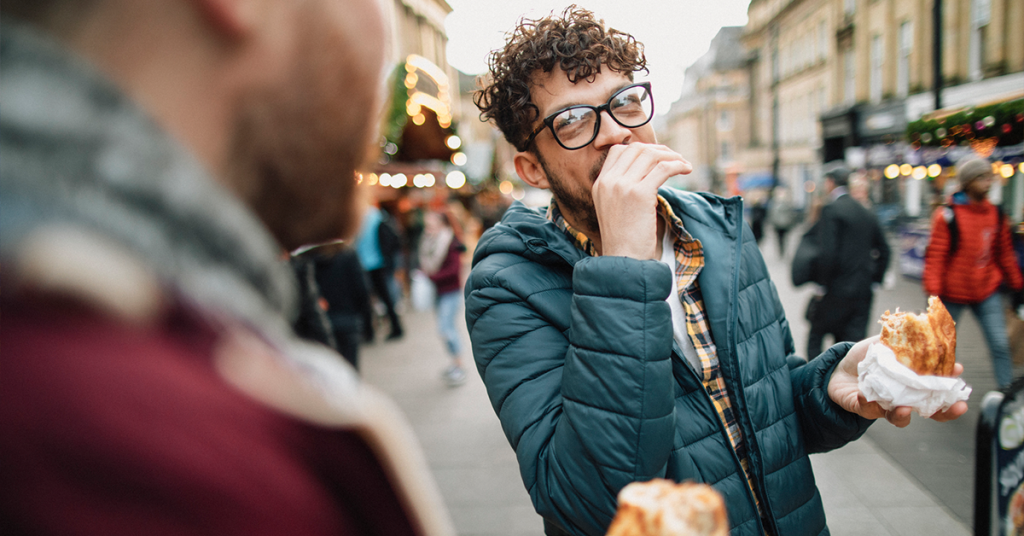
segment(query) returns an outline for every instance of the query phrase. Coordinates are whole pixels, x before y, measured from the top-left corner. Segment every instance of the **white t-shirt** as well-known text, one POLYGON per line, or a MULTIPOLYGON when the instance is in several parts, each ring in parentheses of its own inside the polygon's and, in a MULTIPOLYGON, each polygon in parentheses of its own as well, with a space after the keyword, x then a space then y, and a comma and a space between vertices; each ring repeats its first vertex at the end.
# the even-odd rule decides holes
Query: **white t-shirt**
POLYGON ((674 237, 667 224, 663 238, 662 253, 660 261, 668 266, 672 273, 673 280, 672 291, 667 299, 671 309, 674 339, 681 349, 684 357, 694 370, 700 373, 702 369, 700 359, 690 338, 687 331, 685 312, 678 291, 679 282, 676 273, 676 262, 674 250, 674 237))

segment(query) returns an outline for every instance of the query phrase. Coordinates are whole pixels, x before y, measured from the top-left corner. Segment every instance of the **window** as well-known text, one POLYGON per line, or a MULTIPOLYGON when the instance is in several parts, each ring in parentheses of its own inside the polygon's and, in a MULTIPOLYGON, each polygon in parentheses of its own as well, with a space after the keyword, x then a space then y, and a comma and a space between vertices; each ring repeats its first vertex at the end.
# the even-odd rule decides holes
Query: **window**
POLYGON ((882 35, 876 35, 872 37, 870 53, 870 79, 869 94, 871 102, 878 103, 882 101, 882 75, 884 58, 883 51, 882 35))
POLYGON ((720 112, 717 124, 717 129, 720 131, 731 131, 733 127, 733 112, 729 110, 724 110, 720 112))
POLYGON ((909 84, 910 56, 913 46, 913 26, 911 21, 903 21, 899 28, 899 45, 897 61, 897 82, 896 93, 898 97, 906 97, 909 93, 909 84))
POLYGON ((719 162, 728 162, 732 160, 732 143, 729 141, 723 141, 720 143, 720 147, 719 162))
POLYGON ((991 0, 973 0, 971 12, 971 27, 968 72, 971 80, 980 80, 983 76, 983 69, 986 62, 985 51, 989 23, 991 16, 991 0))
POLYGON ((813 127, 814 131, 814 140, 818 146, 822 143, 820 127, 820 118, 827 110, 826 90, 824 87, 820 87, 817 91, 818 113, 813 119, 814 123, 813 127))
POLYGON ((823 20, 819 22, 817 34, 818 42, 818 59, 826 59, 828 55, 828 37, 826 27, 826 22, 823 20))
POLYGON ((779 60, 779 52, 776 46, 772 49, 771 60, 771 79, 773 83, 778 81, 780 77, 779 60))
POLYGON ((844 81, 843 102, 849 105, 855 104, 856 100, 855 90, 856 88, 856 80, 855 57, 854 50, 851 48, 844 53, 844 81))

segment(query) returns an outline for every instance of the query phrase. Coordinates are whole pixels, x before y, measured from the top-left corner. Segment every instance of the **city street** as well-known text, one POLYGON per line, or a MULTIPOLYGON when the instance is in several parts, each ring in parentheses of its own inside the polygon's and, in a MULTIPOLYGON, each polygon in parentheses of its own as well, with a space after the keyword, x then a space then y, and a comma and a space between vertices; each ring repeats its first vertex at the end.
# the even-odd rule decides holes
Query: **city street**
MULTIPOLYGON (((933 495, 963 523, 969 527, 973 521, 973 501, 975 432, 979 414, 977 410, 985 392, 997 389, 988 352, 979 325, 971 313, 963 313, 957 327, 957 360, 966 368, 962 377, 974 389, 968 402, 970 409, 965 416, 951 423, 938 423, 915 416, 908 428, 899 429, 884 422, 877 423, 868 430, 866 437, 933 495)), ((778 289, 790 322, 799 353, 805 353, 808 324, 802 316, 812 290, 809 284, 795 290, 790 283, 788 262, 784 263, 778 260, 773 233, 767 233, 761 248, 778 289)), ((890 237, 892 256, 889 269, 893 275, 891 287, 877 290, 873 304, 873 318, 878 318, 884 311, 899 308, 904 311, 922 312, 928 305, 919 281, 898 274, 898 242, 890 237)), ((788 238, 790 256, 799 241, 799 232, 788 238)), ((881 326, 873 322, 869 327, 869 335, 878 334, 881 326)))
MULTIPOLYGON (((874 424, 864 439, 830 453, 812 456, 817 482, 822 494, 831 531, 834 536, 927 536, 944 535, 967 536, 972 514, 974 429, 977 418, 976 405, 986 391, 994 388, 991 369, 977 323, 966 314, 960 327, 958 359, 967 368, 964 377, 974 389, 969 413, 956 423, 939 424, 916 417, 907 429, 898 429, 884 422, 874 424)), ((448 363, 441 341, 435 333, 432 312, 415 311, 407 306, 403 316, 407 336, 396 342, 378 342, 363 347, 361 361, 366 380, 388 392, 404 410, 419 439, 460 535, 542 535, 542 521, 534 512, 519 475, 517 461, 502 432, 478 374, 472 368, 467 383, 457 388, 446 388, 440 373, 448 363)), ((799 353, 803 353, 808 328, 801 314, 811 291, 807 286, 795 290, 789 283, 788 263, 779 259, 773 236, 767 236, 761 247, 793 328, 799 353)), ((876 293, 875 308, 879 314, 886 309, 922 310, 926 302, 916 281, 897 277, 893 286, 876 293)), ((790 235, 790 254, 798 241, 796 232, 790 235)), ((469 361, 468 336, 460 323, 466 351, 469 361)))

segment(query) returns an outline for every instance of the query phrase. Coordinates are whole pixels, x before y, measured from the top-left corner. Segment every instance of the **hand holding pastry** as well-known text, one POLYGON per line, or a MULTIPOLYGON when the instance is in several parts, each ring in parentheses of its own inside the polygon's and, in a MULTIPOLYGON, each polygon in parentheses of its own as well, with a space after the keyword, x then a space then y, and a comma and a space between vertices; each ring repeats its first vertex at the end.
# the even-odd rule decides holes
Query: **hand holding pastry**
POLYGON ((967 411, 966 400, 972 390, 959 377, 964 368, 955 361, 955 325, 939 298, 931 297, 927 314, 884 313, 880 321, 883 325, 882 336, 864 340, 855 345, 837 367, 828 385, 828 392, 832 400, 848 411, 870 419, 885 418, 898 427, 909 425, 912 410, 939 422, 957 419, 967 411))

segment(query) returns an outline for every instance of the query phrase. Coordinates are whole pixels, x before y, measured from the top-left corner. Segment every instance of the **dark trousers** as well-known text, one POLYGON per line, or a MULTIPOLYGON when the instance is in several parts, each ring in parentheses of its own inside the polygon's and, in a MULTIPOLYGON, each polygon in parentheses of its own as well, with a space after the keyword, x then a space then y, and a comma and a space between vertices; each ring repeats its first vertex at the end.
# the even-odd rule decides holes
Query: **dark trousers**
POLYGON ((360 339, 361 334, 359 330, 341 330, 335 329, 334 333, 339 353, 352 365, 352 367, 358 370, 358 358, 360 339))
POLYGON ((807 347, 807 358, 811 359, 821 354, 824 337, 828 334, 833 335, 835 342, 851 341, 855 342, 866 338, 873 296, 870 292, 866 296, 852 297, 827 293, 820 297, 812 297, 812 301, 816 299, 821 300, 816 304, 809 304, 808 318, 810 325, 807 347))
POLYGON ((789 230, 788 228, 775 228, 778 239, 777 244, 780 258, 784 258, 786 254, 786 242, 785 240, 789 230))
MULTIPOLYGON (((368 272, 372 291, 381 301, 385 306, 391 327, 391 331, 389 336, 400 336, 403 332, 400 319, 395 309, 394 301, 389 286, 389 281, 393 276, 391 270, 381 269, 372 270, 368 272)), ((363 328, 365 338, 372 339, 374 335, 372 312, 371 307, 367 318, 365 318, 363 328)))

